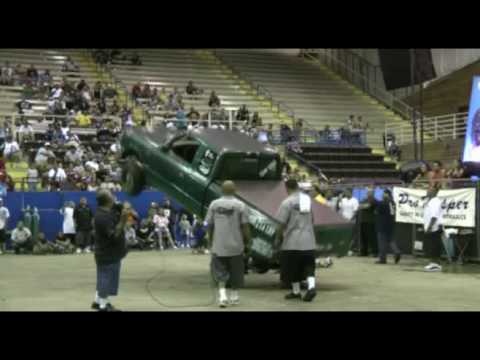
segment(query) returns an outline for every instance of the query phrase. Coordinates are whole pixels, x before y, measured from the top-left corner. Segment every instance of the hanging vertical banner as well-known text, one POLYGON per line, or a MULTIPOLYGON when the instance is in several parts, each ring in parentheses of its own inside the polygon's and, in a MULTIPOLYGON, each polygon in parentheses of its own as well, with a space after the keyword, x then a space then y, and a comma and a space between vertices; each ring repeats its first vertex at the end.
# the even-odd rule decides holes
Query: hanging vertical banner
MULTIPOLYGON (((442 222, 444 226, 465 227, 475 227, 476 195, 476 188, 466 188, 464 189, 442 190, 437 195, 442 202, 442 209, 444 210, 442 222)), ((423 189, 415 189, 398 187, 394 187, 393 194, 396 207, 396 221, 403 223, 423 224, 423 210, 427 200, 426 197, 427 191, 423 189)))

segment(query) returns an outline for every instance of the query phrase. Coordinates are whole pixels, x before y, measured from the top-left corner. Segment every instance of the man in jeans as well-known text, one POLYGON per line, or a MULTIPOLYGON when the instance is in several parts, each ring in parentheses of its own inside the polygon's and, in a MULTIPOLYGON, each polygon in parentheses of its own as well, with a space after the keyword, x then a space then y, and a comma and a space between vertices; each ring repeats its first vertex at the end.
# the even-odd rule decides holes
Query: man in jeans
POLYGON ((80 250, 86 253, 90 253, 92 225, 93 219, 93 213, 91 209, 87 204, 87 200, 84 196, 80 200, 79 205, 75 208, 73 216, 74 218, 76 230, 76 244, 80 250))
POLYGON ((8 209, 4 205, 3 199, 1 197, 0 200, 0 254, 2 254, 3 247, 6 240, 6 233, 8 221, 10 217, 10 213, 8 209))
POLYGON ((97 209, 94 220, 95 232, 95 257, 97 273, 96 296, 91 308, 104 312, 118 311, 114 306, 109 303, 108 296, 117 296, 119 287, 121 260, 126 256, 127 252, 126 244, 123 230, 127 221, 127 213, 119 210, 119 206, 115 205, 115 200, 110 191, 103 189, 97 192, 97 209))
POLYGON ((400 261, 401 253, 393 237, 393 233, 395 224, 395 207, 390 190, 386 189, 383 193, 383 197, 382 201, 375 201, 374 205, 375 219, 375 224, 377 233, 377 237, 379 253, 379 259, 375 264, 387 264, 387 255, 388 247, 390 246, 394 254, 394 260, 396 265, 400 261))
POLYGON ((441 205, 441 201, 437 196, 439 190, 437 186, 432 186, 427 193, 427 201, 424 207, 423 223, 425 235, 424 236, 424 245, 423 247, 425 255, 430 259, 430 263, 423 269, 428 272, 437 272, 442 271, 442 267, 439 264, 441 253, 442 242, 441 238, 442 230, 442 224, 443 210, 441 205))

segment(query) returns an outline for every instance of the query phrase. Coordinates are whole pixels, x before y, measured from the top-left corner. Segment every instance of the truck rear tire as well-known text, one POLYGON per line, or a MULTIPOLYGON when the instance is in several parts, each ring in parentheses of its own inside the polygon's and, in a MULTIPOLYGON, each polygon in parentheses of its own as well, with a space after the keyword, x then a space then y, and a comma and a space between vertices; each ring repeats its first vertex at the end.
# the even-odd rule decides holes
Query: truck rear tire
POLYGON ((123 168, 122 175, 123 189, 130 195, 135 196, 139 194, 143 189, 145 185, 145 177, 144 168, 136 156, 132 155, 127 157, 125 164, 123 168))

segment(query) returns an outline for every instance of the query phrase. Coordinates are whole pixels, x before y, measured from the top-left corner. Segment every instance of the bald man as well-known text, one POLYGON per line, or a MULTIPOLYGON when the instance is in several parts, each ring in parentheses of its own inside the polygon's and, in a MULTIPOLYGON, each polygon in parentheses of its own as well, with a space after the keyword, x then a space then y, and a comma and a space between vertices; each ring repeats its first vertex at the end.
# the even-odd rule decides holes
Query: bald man
POLYGON ((248 222, 248 207, 234 196, 236 191, 235 184, 231 181, 225 181, 222 186, 223 196, 211 203, 208 210, 206 218, 208 225, 208 236, 209 242, 212 248, 211 269, 212 275, 219 292, 218 303, 220 307, 225 308, 228 304, 233 305, 239 304, 239 298, 238 289, 243 286, 244 276, 244 255, 245 247, 250 240, 250 232, 248 222), (228 281, 231 287, 229 296, 227 296, 226 286, 228 281))

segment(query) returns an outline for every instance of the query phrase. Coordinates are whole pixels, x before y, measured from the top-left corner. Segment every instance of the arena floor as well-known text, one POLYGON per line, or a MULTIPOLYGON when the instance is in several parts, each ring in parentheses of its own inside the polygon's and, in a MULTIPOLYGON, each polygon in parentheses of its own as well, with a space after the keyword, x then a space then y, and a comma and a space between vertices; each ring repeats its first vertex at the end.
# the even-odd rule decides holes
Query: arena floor
MULTIPOLYGON (((409 256, 398 265, 373 265, 374 259, 353 257, 334 260, 336 264, 330 269, 319 269, 317 273, 318 295, 313 303, 289 302, 282 299, 286 291, 278 288, 278 275, 273 272, 264 275, 254 274, 246 276, 247 288, 241 291, 241 305, 220 310, 215 304, 208 271, 209 255, 194 255, 185 250, 171 251, 160 252, 133 252, 128 255, 123 264, 120 296, 112 303, 125 311, 280 311, 338 311, 445 310, 480 310, 480 265, 452 265, 445 268, 443 273, 422 273, 422 261, 409 256)), ((95 284, 95 276, 93 254, 56 256, 0 255, 0 311, 89 311, 95 284)))

